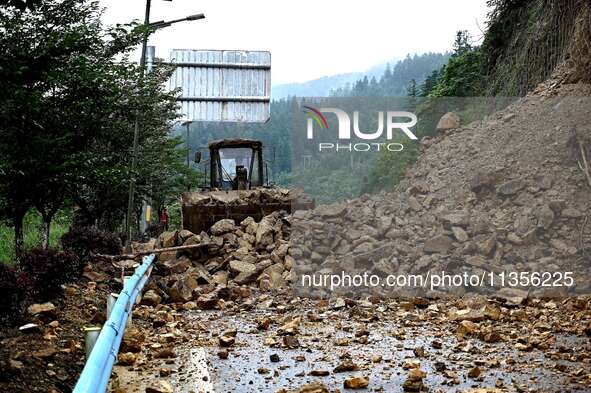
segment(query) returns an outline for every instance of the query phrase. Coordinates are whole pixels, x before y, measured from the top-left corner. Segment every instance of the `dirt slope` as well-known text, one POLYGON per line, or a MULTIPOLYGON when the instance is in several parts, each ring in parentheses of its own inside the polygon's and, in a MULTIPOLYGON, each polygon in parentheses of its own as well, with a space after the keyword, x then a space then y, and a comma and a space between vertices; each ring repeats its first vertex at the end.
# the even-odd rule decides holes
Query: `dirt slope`
MULTIPOLYGON (((408 196, 415 189, 428 189, 415 197, 421 202, 430 197, 436 202, 416 214, 441 216, 445 212, 461 210, 486 226, 480 232, 475 228, 476 224, 468 226, 468 235, 472 238, 477 232, 494 233, 497 239, 493 252, 485 257, 493 263, 511 262, 515 268, 535 268, 539 261, 572 267, 572 263, 580 263, 581 286, 588 284, 587 265, 583 263, 589 246, 590 229, 585 226, 591 203, 591 188, 583 171, 579 168, 580 152, 575 143, 574 132, 585 142, 591 135, 591 98, 568 96, 555 98, 531 97, 522 98, 484 122, 471 124, 427 143, 420 160, 400 187, 408 196)), ((470 255, 472 247, 471 240, 456 248, 457 254, 470 255)), ((440 226, 435 232, 445 232, 440 226)))

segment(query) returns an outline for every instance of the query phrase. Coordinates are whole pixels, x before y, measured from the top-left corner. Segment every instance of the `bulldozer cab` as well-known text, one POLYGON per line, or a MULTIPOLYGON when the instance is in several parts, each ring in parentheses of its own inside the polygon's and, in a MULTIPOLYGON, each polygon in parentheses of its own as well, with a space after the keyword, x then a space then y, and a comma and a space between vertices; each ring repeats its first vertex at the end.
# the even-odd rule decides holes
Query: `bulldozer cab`
POLYGON ((245 139, 226 139, 222 140, 209 142, 210 159, 210 185, 211 189, 229 190, 249 190, 258 187, 263 186, 264 182, 263 175, 263 169, 262 144, 260 141, 245 139))

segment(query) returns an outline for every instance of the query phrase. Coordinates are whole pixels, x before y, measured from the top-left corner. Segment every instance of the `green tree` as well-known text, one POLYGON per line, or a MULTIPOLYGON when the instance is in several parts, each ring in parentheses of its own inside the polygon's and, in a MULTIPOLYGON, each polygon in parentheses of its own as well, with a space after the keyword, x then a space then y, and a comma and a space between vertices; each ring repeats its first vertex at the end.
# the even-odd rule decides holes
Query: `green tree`
MULTIPOLYGON (((41 213, 44 223, 43 245, 47 245, 51 220, 66 201, 73 200, 83 212, 92 212, 90 222, 97 223, 105 211, 116 212, 115 218, 121 215, 119 203, 126 200, 124 189, 130 176, 135 176, 139 183, 148 183, 148 173, 128 173, 134 113, 142 113, 141 155, 145 159, 139 164, 170 165, 169 156, 175 157, 175 144, 167 139, 168 130, 175 115, 175 94, 164 91, 163 84, 171 70, 163 67, 146 76, 144 83, 140 83, 138 67, 128 61, 127 54, 150 32, 148 28, 134 24, 105 29, 100 22, 101 13, 97 3, 84 0, 48 0, 29 11, 19 11, 13 8, 0 9, 0 48, 4 55, 0 63, 0 89, 5 92, 0 99, 0 187, 1 215, 14 221, 16 255, 22 254, 22 219, 29 208, 34 207, 41 213)), ((146 194, 146 187, 140 187, 137 194, 146 194)))
POLYGON ((420 96, 425 97, 429 96, 432 92, 437 84, 440 76, 440 70, 433 70, 431 74, 425 78, 424 82, 423 83, 420 88, 420 96))
POLYGON ((0 0, 0 6, 9 6, 14 7, 22 11, 23 11, 28 8, 33 9, 43 2, 43 0, 0 0))
POLYGON ((428 95, 440 97, 445 96, 464 97, 481 95, 483 90, 483 79, 481 63, 481 53, 479 49, 475 49, 450 58, 447 64, 442 70, 436 85, 428 95))
POLYGON ((418 88, 416 80, 413 78, 410 82, 407 88, 407 96, 411 97, 415 97, 419 96, 419 88, 418 88))
POLYGON ((453 46, 454 52, 452 56, 460 56, 467 52, 471 51, 473 48, 471 44, 471 38, 467 30, 460 30, 462 31, 457 31, 455 40, 453 46))

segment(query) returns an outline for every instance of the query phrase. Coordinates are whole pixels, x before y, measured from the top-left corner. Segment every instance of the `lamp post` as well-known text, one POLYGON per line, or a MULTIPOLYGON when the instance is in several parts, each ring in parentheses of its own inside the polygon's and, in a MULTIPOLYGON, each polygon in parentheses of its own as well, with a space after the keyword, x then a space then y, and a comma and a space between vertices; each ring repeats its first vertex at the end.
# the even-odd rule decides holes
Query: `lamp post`
POLYGON ((187 157, 187 167, 190 167, 190 147, 189 143, 190 129, 190 125, 194 122, 192 121, 187 120, 187 121, 182 122, 181 125, 186 127, 186 137, 187 157))
MULTIPOLYGON (((180 124, 186 127, 186 137, 187 157, 186 159, 187 163, 187 169, 191 168, 190 167, 190 147, 189 142, 190 130, 190 126, 193 122, 194 121, 187 120, 180 124)), ((187 182, 187 190, 189 193, 191 187, 189 182, 187 182)))
MULTIPOLYGON (((130 180, 128 198, 128 205, 125 226, 126 224, 126 233, 127 237, 126 241, 127 249, 131 248, 132 221, 134 206, 135 178, 135 172, 137 164, 138 144, 140 128, 139 119, 139 113, 135 114, 134 131, 130 180)), ((145 12, 144 25, 157 29, 170 26, 175 23, 186 21, 194 21, 206 18, 204 14, 196 14, 183 18, 167 21, 161 21, 150 24, 150 16, 151 0, 146 0, 146 7, 145 12)), ((140 64, 140 83, 142 83, 146 64, 146 54, 148 38, 148 33, 143 38, 141 53, 140 64)))

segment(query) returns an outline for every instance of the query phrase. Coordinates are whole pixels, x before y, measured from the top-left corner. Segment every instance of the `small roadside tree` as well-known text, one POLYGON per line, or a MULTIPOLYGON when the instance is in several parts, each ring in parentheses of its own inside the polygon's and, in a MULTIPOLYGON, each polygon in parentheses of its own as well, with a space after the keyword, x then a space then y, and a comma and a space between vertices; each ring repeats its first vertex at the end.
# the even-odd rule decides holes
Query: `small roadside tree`
MULTIPOLYGON (((86 0, 46 0, 29 10, 22 11, 13 7, 0 8, 0 46, 3 56, 0 60, 0 91, 6 92, 0 97, 0 217, 12 219, 15 230, 15 246, 18 257, 23 251, 22 221, 28 209, 35 207, 43 217, 43 245, 47 248, 51 221, 64 202, 72 199, 81 209, 93 214, 95 223, 108 211, 116 211, 115 218, 120 216, 126 199, 124 190, 130 176, 138 177, 140 172, 132 174, 128 171, 135 113, 140 113, 143 131, 140 140, 141 158, 168 166, 168 154, 173 156, 175 144, 167 141, 168 130, 175 115, 175 94, 164 91, 163 83, 171 69, 162 68, 146 76, 140 84, 139 68, 125 57, 151 30, 136 23, 104 29, 100 20, 101 12, 97 2, 86 0), (153 150, 158 151, 158 155, 149 154, 153 150), (117 62, 114 57, 122 55, 117 62)), ((140 169, 145 162, 140 161, 140 169)), ((138 193, 146 192, 140 188, 138 193)))

